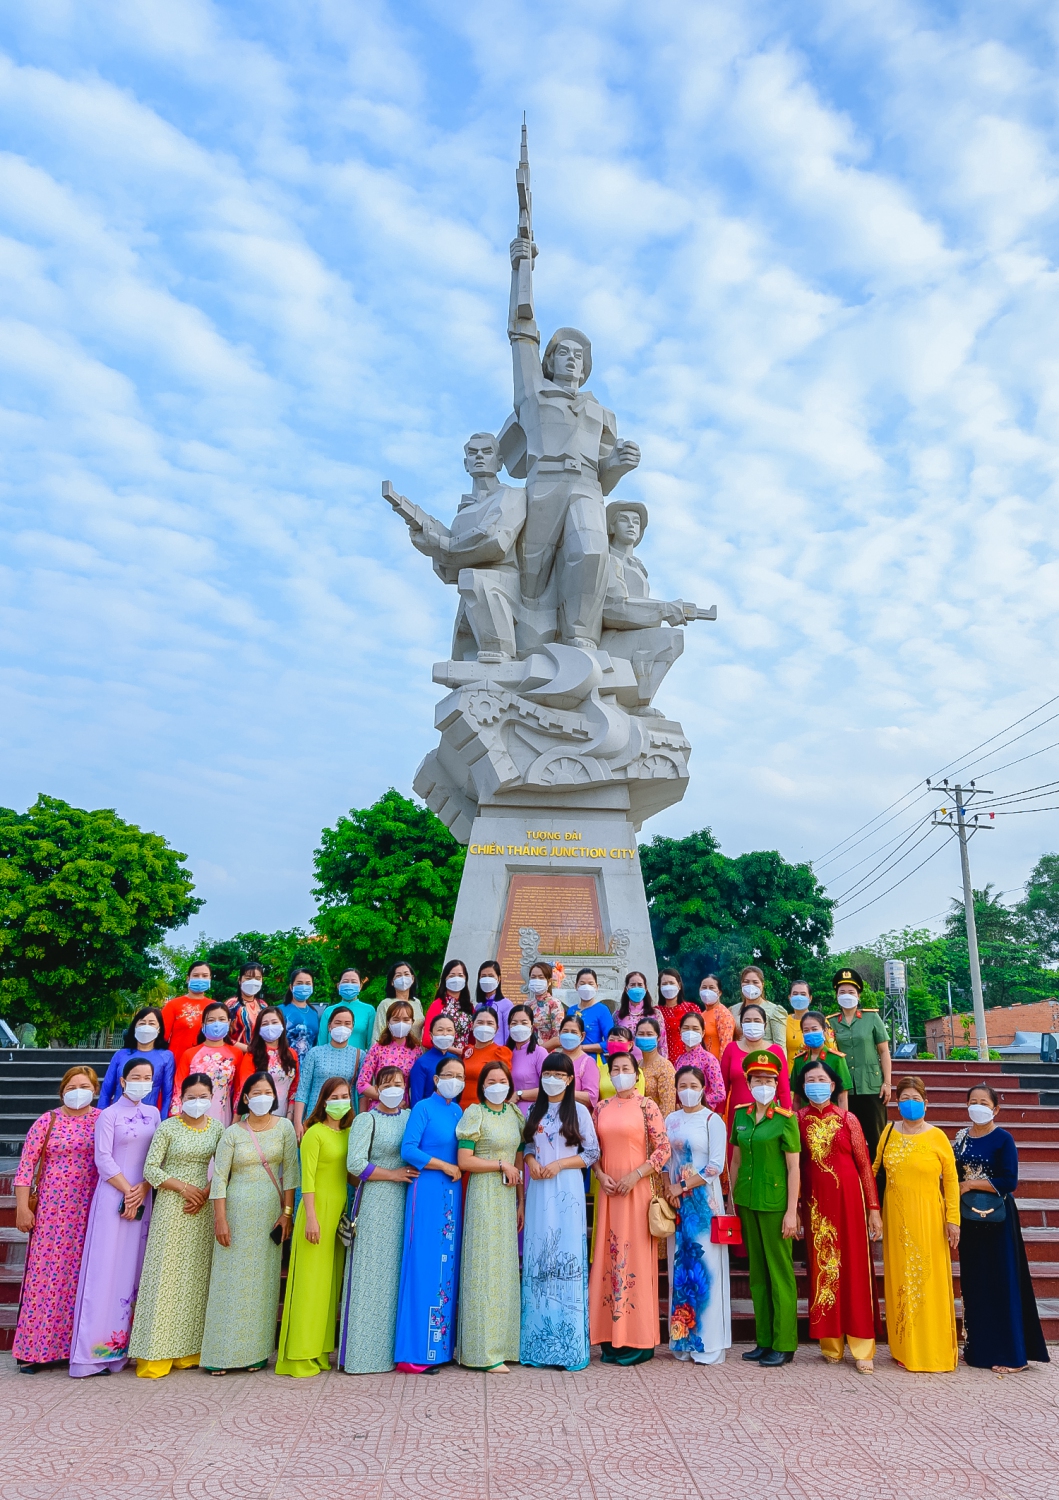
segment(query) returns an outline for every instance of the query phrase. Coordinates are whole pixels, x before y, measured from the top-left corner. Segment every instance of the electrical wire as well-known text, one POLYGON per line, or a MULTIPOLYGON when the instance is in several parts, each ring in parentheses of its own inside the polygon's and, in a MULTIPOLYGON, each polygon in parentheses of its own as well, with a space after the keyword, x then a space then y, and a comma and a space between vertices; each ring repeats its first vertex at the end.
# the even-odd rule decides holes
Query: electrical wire
MULTIPOLYGON (((903 863, 925 839, 929 837, 933 827, 931 822, 919 839, 896 860, 889 856, 859 881, 835 899, 836 905, 840 906, 852 899, 856 899, 879 880, 896 869, 899 864, 903 863)), ((922 819, 908 836, 910 840, 922 826, 922 819)))
POLYGON ((905 882, 946 847, 946 842, 939 842, 933 851, 924 860, 886 890, 873 897, 870 901, 852 911, 839 914, 838 921, 857 915, 880 900, 905 882))
POLYGON ((888 843, 876 849, 871 851, 844 871, 827 879, 827 884, 832 885, 837 884, 862 865, 875 858, 877 854, 902 840, 906 834, 918 828, 923 820, 920 816, 915 821, 899 831, 888 843))

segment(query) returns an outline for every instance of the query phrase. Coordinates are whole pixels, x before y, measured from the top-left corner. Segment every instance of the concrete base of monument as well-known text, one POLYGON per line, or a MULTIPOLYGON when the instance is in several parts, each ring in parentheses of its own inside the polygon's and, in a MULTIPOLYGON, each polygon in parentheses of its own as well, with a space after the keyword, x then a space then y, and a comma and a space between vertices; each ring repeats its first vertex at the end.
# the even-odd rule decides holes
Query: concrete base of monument
POLYGON ((530 965, 538 958, 562 963, 571 991, 577 968, 588 966, 597 970, 600 998, 616 1004, 627 970, 642 969, 653 995, 656 991, 656 967, 646 898, 632 823, 620 812, 592 809, 564 815, 532 808, 487 810, 474 820, 446 958, 462 958, 473 975, 481 961, 499 958, 506 998, 524 998, 530 965))

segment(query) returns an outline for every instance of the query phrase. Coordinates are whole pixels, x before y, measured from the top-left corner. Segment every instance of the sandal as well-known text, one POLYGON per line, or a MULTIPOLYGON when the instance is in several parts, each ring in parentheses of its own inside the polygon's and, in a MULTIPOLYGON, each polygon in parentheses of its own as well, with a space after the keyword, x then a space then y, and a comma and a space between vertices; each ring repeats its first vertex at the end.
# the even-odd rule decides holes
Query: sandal
POLYGON ((862 1373, 874 1373, 874 1363, 872 1359, 866 1360, 855 1360, 855 1368, 862 1373))

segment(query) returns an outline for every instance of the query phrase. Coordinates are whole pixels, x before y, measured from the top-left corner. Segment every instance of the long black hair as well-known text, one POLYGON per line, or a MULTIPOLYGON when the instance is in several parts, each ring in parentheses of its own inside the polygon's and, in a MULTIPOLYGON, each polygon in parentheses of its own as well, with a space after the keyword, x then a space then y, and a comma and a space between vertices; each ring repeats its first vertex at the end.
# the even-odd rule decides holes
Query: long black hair
MULTIPOLYGON (((559 1116, 562 1132, 567 1144, 578 1153, 583 1148, 583 1142, 578 1121, 575 1087, 568 1086, 561 1097, 559 1105, 559 1116)), ((552 1101, 541 1086, 536 1099, 533 1103, 523 1133, 523 1138, 526 1143, 532 1142, 540 1123, 552 1101)), ((561 1074, 576 1086, 575 1072, 572 1061, 565 1055, 552 1052, 542 1066, 541 1078, 546 1073, 561 1074)))
POLYGON ((628 1018, 631 1004, 628 993, 629 980, 638 975, 644 982, 645 995, 644 995, 642 1015, 646 1016, 654 1014, 655 1008, 651 994, 646 983, 646 975, 641 971, 630 971, 625 977, 623 989, 617 1014, 617 1019, 623 1020, 628 1018))
POLYGON ((283 1031, 275 1044, 284 1073, 292 1077, 297 1070, 297 1059, 287 1040, 285 1017, 280 1009, 274 1006, 266 1006, 259 1013, 254 1025, 249 1051, 254 1063, 255 1072, 268 1072, 268 1043, 261 1035, 261 1027, 266 1016, 274 1015, 283 1026, 283 1031))
POLYGON ((500 964, 495 960, 486 960, 479 967, 474 1004, 476 1008, 486 1004, 495 1004, 497 1000, 503 998, 502 989, 503 982, 500 964), (480 985, 481 977, 484 971, 493 971, 498 981, 497 988, 488 996, 480 985))
POLYGON ((446 982, 450 974, 459 967, 463 972, 465 982, 463 990, 458 994, 457 1001, 458 1009, 464 1014, 469 1016, 473 1014, 475 1008, 468 993, 469 987, 469 973, 466 965, 463 960, 455 958, 450 960, 444 965, 438 985, 435 997, 435 1001, 444 1001, 447 993, 446 982))
POLYGON ((153 1045, 153 1050, 169 1050, 169 1045, 165 1036, 162 1012, 157 1006, 147 1006, 139 1009, 135 1012, 123 1036, 123 1046, 130 1051, 136 1051, 139 1045, 135 1036, 135 1027, 148 1016, 152 1017, 157 1021, 159 1029, 157 1037, 153 1045))
POLYGON ((384 1000, 419 998, 417 993, 418 981, 415 969, 407 960, 401 959, 394 963, 387 972, 385 993, 384 1000), (410 970, 412 977, 412 985, 406 990, 398 992, 394 986, 393 981, 396 970, 403 966, 410 970))
POLYGON ((272 1092, 273 1100, 269 1113, 274 1113, 278 1107, 278 1097, 273 1077, 266 1071, 256 1071, 247 1077, 240 1092, 235 1112, 236 1116, 243 1116, 249 1113, 249 1106, 248 1099, 251 1088, 262 1081, 267 1082, 272 1092))
POLYGON ((517 1012, 523 1013, 529 1022, 531 1029, 531 1034, 526 1046, 527 1053, 533 1053, 539 1044, 531 1006, 523 1003, 518 1003, 513 1006, 507 1017, 508 1037, 510 1042, 510 1029, 513 1018, 517 1012))

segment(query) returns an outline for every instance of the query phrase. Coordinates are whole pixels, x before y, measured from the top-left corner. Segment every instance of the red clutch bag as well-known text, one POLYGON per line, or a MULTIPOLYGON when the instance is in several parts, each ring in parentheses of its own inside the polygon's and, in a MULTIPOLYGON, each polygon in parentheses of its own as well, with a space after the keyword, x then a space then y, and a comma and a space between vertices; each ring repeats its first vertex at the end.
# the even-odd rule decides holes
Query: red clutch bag
POLYGON ((737 1215, 714 1215, 711 1221, 711 1243, 725 1245, 741 1246, 743 1242, 741 1227, 741 1223, 737 1215))

